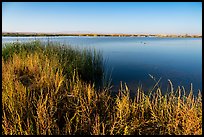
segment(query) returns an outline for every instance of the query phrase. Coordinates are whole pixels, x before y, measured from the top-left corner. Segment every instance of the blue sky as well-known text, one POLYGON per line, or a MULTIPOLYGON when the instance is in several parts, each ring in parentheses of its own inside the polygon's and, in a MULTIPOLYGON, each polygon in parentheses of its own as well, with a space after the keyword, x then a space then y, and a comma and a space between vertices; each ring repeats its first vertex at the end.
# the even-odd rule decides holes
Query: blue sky
POLYGON ((156 34, 160 33, 165 34, 202 34, 202 3, 200 2, 139 2, 70 2, 16 2, 2 2, 2 31, 13 32, 71 32, 75 31, 86 32, 111 33, 137 33, 156 34))

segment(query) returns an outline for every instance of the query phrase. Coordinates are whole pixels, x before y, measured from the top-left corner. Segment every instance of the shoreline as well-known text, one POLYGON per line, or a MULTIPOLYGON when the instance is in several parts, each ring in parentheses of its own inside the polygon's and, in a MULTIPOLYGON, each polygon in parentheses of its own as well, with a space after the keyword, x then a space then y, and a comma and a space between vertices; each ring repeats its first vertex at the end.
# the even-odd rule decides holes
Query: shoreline
POLYGON ((44 37, 49 36, 77 36, 94 37, 151 37, 168 38, 202 38, 202 36, 200 35, 171 35, 155 34, 104 34, 88 33, 78 34, 68 33, 64 34, 54 33, 50 34, 52 33, 20 33, 16 32, 18 33, 8 32, 3 32, 2 35, 2 37, 10 36, 11 37, 25 37, 42 36, 46 36, 44 37))

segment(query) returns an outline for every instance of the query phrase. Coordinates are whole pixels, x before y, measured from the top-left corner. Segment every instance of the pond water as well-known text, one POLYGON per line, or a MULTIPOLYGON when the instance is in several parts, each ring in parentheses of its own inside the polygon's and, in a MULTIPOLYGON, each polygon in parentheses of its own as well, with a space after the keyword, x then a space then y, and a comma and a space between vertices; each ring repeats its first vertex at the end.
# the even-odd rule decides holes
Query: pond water
POLYGON ((183 86, 189 91, 191 82, 193 85, 194 92, 197 92, 198 89, 202 90, 202 38, 166 38, 144 37, 94 37, 60 36, 58 37, 2 37, 2 43, 11 42, 18 40, 23 42, 38 39, 42 41, 49 41, 58 42, 74 46, 83 47, 90 47, 102 51, 104 58, 108 61, 106 65, 109 71, 113 71, 112 72, 111 76, 114 87, 112 88, 118 90, 120 86, 120 81, 126 82, 131 91, 135 91, 141 84, 143 89, 148 90, 154 86, 155 82, 150 75, 155 77, 156 81, 160 79, 159 85, 165 92, 168 86, 168 79, 170 79, 176 89, 178 85, 183 86))

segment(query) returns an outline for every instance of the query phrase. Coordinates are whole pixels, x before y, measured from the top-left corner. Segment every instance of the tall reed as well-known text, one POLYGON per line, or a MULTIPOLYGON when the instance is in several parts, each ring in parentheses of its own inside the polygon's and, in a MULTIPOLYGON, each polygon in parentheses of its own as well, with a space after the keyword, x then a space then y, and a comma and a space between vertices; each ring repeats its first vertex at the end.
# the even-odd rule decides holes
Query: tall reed
POLYGON ((77 70, 77 71, 79 75, 82 80, 87 82, 94 83, 98 86, 96 87, 102 87, 105 71, 104 63, 102 53, 93 49, 85 49, 87 48, 81 49, 76 47, 72 47, 69 45, 63 45, 59 43, 52 43, 54 42, 45 43, 38 41, 32 41, 34 42, 19 43, 21 42, 7 43, 6 43, 2 49, 2 58, 5 60, 9 59, 7 58, 12 58, 14 54, 17 54, 26 58, 27 54, 29 54, 35 52, 43 53, 43 55, 51 59, 55 58, 60 61, 59 62, 63 68, 63 75, 64 75, 69 79, 73 74, 73 70, 77 70))

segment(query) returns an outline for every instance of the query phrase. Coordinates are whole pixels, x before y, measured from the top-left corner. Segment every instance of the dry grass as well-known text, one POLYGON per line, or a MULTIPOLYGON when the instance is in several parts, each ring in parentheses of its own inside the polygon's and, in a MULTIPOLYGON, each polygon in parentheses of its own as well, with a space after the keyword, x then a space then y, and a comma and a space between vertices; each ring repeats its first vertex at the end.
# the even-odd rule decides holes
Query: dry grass
POLYGON ((83 81, 79 75, 77 69, 73 69, 69 78, 64 73, 64 68, 59 59, 54 56, 47 56, 42 52, 33 52, 22 55, 18 53, 13 53, 12 57, 4 58, 2 55, 2 134, 7 135, 82 135, 86 134, 97 135, 141 135, 145 134, 150 135, 202 135, 202 95, 200 90, 195 97, 192 87, 188 95, 183 87, 179 87, 175 90, 170 80, 171 91, 163 96, 160 88, 156 88, 148 96, 139 86, 134 98, 130 98, 130 92, 127 85, 121 83, 121 86, 116 97, 112 97, 108 91, 104 89, 97 90, 94 83, 83 81))

